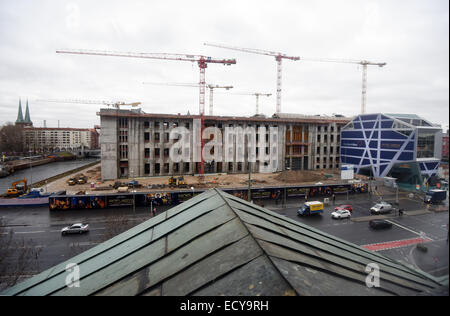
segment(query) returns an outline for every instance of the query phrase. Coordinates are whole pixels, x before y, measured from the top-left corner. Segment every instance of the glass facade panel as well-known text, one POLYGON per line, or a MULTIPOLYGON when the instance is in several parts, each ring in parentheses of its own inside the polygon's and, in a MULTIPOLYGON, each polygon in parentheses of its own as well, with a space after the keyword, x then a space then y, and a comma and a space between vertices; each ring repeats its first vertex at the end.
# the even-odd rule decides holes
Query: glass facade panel
POLYGON ((435 133, 431 132, 423 131, 419 131, 417 145, 417 158, 430 158, 434 157, 434 149, 435 137, 435 133))

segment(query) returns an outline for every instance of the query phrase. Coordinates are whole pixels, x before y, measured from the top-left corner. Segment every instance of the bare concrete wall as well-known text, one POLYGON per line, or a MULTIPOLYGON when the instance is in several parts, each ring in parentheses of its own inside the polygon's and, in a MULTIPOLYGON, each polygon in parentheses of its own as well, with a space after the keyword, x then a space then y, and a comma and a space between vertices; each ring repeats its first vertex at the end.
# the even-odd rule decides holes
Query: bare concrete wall
POLYGON ((101 148, 101 164, 102 180, 110 180, 118 178, 118 160, 117 153, 118 155, 117 140, 117 122, 116 118, 106 117, 102 117, 101 122, 100 140, 101 148))

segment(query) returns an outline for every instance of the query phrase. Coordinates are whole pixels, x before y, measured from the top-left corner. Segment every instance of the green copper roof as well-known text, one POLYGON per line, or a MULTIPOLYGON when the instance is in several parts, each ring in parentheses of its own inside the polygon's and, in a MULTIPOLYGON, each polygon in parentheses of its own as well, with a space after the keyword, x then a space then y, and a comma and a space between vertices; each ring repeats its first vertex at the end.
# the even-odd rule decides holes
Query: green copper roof
POLYGON ((71 259, 4 291, 3 295, 174 295, 247 295, 251 296, 308 295, 414 295, 432 292, 441 285, 431 276, 403 265, 383 256, 276 213, 215 189, 211 189, 71 259), (369 263, 377 263, 381 272, 380 287, 367 288, 365 281, 367 276, 366 267, 369 263), (65 270, 68 263, 77 263, 80 273, 80 287, 67 287, 65 281, 69 273, 65 270))
POLYGON ((30 124, 32 123, 30 117, 28 102, 28 99, 26 102, 26 109, 24 123, 30 123, 30 124))
POLYGON ((16 118, 16 123, 23 123, 24 121, 22 111, 21 101, 19 98, 19 106, 17 120, 16 118))

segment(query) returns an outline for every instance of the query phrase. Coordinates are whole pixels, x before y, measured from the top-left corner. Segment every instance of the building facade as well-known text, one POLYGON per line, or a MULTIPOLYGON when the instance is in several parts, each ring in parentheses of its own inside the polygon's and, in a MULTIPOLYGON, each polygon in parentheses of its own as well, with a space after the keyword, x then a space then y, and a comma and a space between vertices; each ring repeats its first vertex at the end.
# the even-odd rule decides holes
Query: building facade
MULTIPOLYGON (((199 164, 194 159, 195 149, 199 147, 200 139, 195 137, 195 128, 201 117, 193 115, 147 114, 139 110, 124 110, 102 109, 99 113, 101 124, 100 140, 102 159, 102 176, 104 180, 126 177, 137 177, 194 174, 199 173, 199 164), (170 151, 177 139, 170 139, 171 130, 183 126, 189 133, 188 157, 187 161, 174 162, 170 157, 170 151)), ((234 145, 226 148, 227 129, 241 129, 245 131, 254 128, 257 132, 264 126, 266 135, 256 134, 256 143, 265 137, 268 147, 260 149, 266 154, 273 155, 277 159, 276 172, 288 169, 297 170, 338 169, 340 165, 340 129, 349 122, 350 118, 336 117, 306 116, 290 114, 281 114, 275 117, 267 118, 262 116, 244 117, 204 116, 204 128, 214 127, 221 132, 213 137, 221 143, 219 150, 223 153, 221 157, 225 157, 227 152, 234 157, 239 150, 235 135, 232 141, 234 145), (270 141, 271 129, 276 132, 276 139, 270 141)), ((247 173, 249 167, 247 146, 250 138, 246 137, 242 161, 231 161, 220 159, 205 161, 205 173, 247 173)), ((260 172, 262 167, 258 160, 250 166, 252 172, 260 172)), ((256 148, 256 156, 262 154, 256 148)), ((207 137, 206 144, 211 140, 207 137)))
POLYGON ((389 176, 399 179, 400 182, 414 184, 422 184, 422 177, 429 178, 437 173, 442 153, 442 132, 441 128, 416 115, 404 114, 368 114, 357 116, 343 128, 341 142, 341 162, 355 166, 355 172, 379 178, 389 176))
POLYGON ((82 148, 87 149, 98 149, 99 135, 95 129, 62 128, 47 128, 25 127, 23 129, 25 148, 27 149, 36 152, 69 151, 77 150, 82 148))
POLYGON ((23 117, 21 101, 19 98, 18 115, 15 124, 22 127, 24 145, 24 149, 28 151, 39 152, 66 151, 72 151, 82 149, 99 149, 99 134, 96 129, 64 128, 49 128, 45 127, 41 128, 34 127, 30 117, 29 105, 27 99, 26 106, 25 117, 23 117))
POLYGON ((447 129, 447 133, 443 135, 442 140, 442 158, 443 160, 448 162, 449 160, 449 132, 447 129))

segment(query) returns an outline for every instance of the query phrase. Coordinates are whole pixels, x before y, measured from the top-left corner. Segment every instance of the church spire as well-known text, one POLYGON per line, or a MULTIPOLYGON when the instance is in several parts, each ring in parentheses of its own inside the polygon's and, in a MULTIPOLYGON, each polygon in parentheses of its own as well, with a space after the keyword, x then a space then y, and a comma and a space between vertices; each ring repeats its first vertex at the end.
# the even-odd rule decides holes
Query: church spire
POLYGON ((32 124, 30 117, 28 102, 28 100, 27 98, 26 105, 26 111, 25 116, 24 123, 28 124, 32 124))
POLYGON ((17 119, 15 123, 17 124, 18 123, 23 123, 24 121, 22 112, 21 99, 19 99, 19 107, 17 119))

